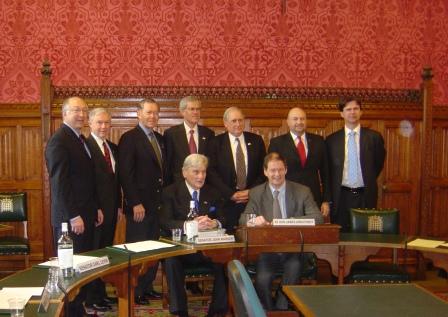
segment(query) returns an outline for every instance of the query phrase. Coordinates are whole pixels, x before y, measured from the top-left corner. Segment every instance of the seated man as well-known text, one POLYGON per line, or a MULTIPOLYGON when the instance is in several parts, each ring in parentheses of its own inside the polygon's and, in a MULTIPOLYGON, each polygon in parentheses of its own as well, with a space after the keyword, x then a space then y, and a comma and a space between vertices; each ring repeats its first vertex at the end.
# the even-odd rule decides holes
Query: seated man
MULTIPOLYGON (((209 185, 205 184, 206 172, 208 160, 204 155, 198 154, 192 154, 186 157, 182 169, 184 180, 179 181, 165 188, 162 196, 163 205, 160 217, 161 225, 162 229, 167 230, 175 228, 183 228, 189 209, 190 201, 197 196, 199 217, 197 217, 199 224, 199 230, 221 228, 223 200, 215 189, 209 185)), ((169 290, 169 310, 171 314, 182 316, 188 316, 188 311, 185 287, 184 288, 185 280, 184 265, 193 265, 206 263, 212 265, 214 270, 214 281, 212 299, 207 316, 224 316, 227 310, 227 294, 224 273, 224 269, 222 265, 213 263, 207 258, 200 253, 185 255, 166 259, 164 264, 169 290)))
MULTIPOLYGON (((240 224, 246 224, 246 214, 255 214, 258 216, 253 220, 256 227, 257 226, 269 225, 273 219, 286 218, 311 218, 316 220, 316 223, 322 223, 323 219, 321 213, 314 200, 309 188, 294 182, 284 180, 287 168, 285 159, 275 152, 272 152, 265 157, 264 162, 264 173, 268 181, 251 189, 249 195, 249 201, 240 219, 240 224)), ((281 290, 278 292, 275 305, 271 294, 271 288, 274 274, 279 268, 283 268, 282 285, 298 284, 300 276, 300 253, 261 253, 257 262, 257 275, 255 281, 255 286, 261 302, 266 310, 284 310, 288 309, 288 302, 286 297, 281 290)))

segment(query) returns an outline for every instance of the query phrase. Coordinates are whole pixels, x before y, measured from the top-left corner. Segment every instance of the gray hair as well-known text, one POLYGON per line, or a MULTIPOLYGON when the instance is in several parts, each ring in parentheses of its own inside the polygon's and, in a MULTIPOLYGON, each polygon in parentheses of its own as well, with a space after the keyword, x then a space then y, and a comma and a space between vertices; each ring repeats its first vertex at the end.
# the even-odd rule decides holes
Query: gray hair
POLYGON ((224 113, 223 115, 223 119, 224 121, 228 121, 228 118, 230 114, 232 111, 236 111, 240 112, 243 116, 244 118, 244 114, 243 111, 239 108, 235 106, 230 106, 232 107, 227 108, 224 113))
POLYGON ((102 113, 106 113, 109 117, 110 118, 111 116, 107 109, 106 109, 102 107, 92 109, 89 113, 89 122, 91 122, 94 118, 97 115, 102 113))
POLYGON ((196 168, 203 167, 207 168, 208 166, 208 159, 205 155, 199 154, 189 154, 184 161, 183 165, 182 170, 186 170, 190 168, 196 168))
POLYGON ((199 98, 195 96, 187 96, 183 98, 182 98, 179 103, 179 110, 182 111, 186 109, 189 102, 190 103, 199 103, 197 104, 201 105, 201 102, 199 98))
POLYGON ((159 106, 155 100, 151 98, 146 98, 142 100, 138 103, 138 110, 143 110, 146 103, 153 104, 157 105, 159 111, 160 111, 160 107, 159 106))
POLYGON ((85 104, 85 101, 81 98, 77 96, 73 96, 65 99, 62 104, 62 113, 63 115, 68 111, 72 101, 77 99, 83 101, 85 104))

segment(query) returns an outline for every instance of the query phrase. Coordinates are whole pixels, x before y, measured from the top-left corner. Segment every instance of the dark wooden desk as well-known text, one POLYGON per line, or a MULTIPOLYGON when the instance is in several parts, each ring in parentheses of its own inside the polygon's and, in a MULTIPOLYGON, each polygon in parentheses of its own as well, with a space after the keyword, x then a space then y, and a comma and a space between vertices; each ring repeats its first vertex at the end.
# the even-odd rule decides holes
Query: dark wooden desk
POLYGON ((283 290, 288 297, 299 311, 306 317, 325 317, 329 316, 336 317, 393 317, 404 316, 409 317, 434 316, 448 316, 448 303, 438 298, 424 289, 414 284, 404 284, 400 285, 390 284, 383 284, 381 285, 330 285, 308 286, 283 286, 283 290))

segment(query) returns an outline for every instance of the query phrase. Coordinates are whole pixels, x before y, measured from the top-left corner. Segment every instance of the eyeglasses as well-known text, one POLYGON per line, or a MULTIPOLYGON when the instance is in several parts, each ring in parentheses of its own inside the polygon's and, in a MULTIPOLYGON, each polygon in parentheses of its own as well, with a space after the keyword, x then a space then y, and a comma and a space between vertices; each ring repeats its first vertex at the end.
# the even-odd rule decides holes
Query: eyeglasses
POLYGON ((81 113, 86 114, 88 113, 88 109, 83 109, 76 108, 72 109, 69 109, 67 110, 77 114, 81 113))

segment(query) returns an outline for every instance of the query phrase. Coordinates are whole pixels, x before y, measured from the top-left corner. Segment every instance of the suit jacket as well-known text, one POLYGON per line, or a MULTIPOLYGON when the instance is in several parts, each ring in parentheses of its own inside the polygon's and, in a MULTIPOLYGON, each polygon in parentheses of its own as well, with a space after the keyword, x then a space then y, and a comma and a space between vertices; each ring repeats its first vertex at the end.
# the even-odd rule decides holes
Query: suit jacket
MULTIPOLYGON (((184 123, 171 127, 164 132, 164 137, 166 146, 167 158, 167 180, 166 184, 170 184, 178 181, 183 180, 182 172, 182 168, 185 158, 190 154, 189 145, 186 134, 184 123)), ((205 155, 208 143, 215 135, 214 131, 206 127, 198 125, 198 153, 205 155)))
POLYGON ((271 139, 268 152, 276 152, 283 156, 287 162, 287 170, 286 179, 292 181, 302 184, 310 188, 316 202, 320 206, 323 201, 329 202, 331 200, 330 189, 330 182, 328 162, 328 157, 324 140, 321 136, 307 132, 305 135, 308 148, 308 153, 306 163, 304 167, 302 167, 296 148, 294 141, 289 132, 288 133, 271 139), (323 192, 321 192, 321 183, 322 181, 323 192))
MULTIPOLYGON (((115 161, 115 172, 110 171, 109 167, 106 161, 102 150, 92 135, 89 135, 86 141, 91 153, 95 168, 96 190, 98 199, 99 207, 103 212, 104 216, 103 224, 96 230, 101 229, 102 241, 105 242, 103 238, 109 242, 108 245, 112 245, 116 225, 118 208, 122 206, 122 198, 118 175, 118 146, 108 140, 107 141, 112 153, 111 154, 115 161)), ((98 247, 105 247, 102 242, 98 247)))
MULTIPOLYGON (((220 191, 225 199, 229 199, 236 191, 237 179, 230 141, 227 131, 213 138, 209 143, 207 152, 209 159, 209 168, 207 172, 207 181, 220 191)), ((266 149, 263 140, 259 135, 249 132, 244 132, 244 136, 247 149, 248 160, 246 183, 248 189, 262 183, 265 179, 263 171, 263 161, 266 154, 266 149)))
MULTIPOLYGON (((376 207, 378 194, 377 179, 383 168, 386 152, 384 146, 384 141, 380 133, 370 129, 361 127, 360 134, 360 161, 364 185, 364 197, 367 209, 376 207)), ((327 152, 329 156, 331 181, 331 188, 333 201, 332 208, 332 214, 335 215, 338 209, 343 174, 345 155, 345 129, 340 129, 326 138, 327 152)))
MULTIPOLYGON (((190 202, 192 199, 184 180, 181 180, 165 188, 163 192, 163 206, 160 215, 161 229, 168 230, 175 228, 183 228, 184 221, 186 220, 189 210, 190 202)), ((200 189, 199 200, 199 215, 208 215, 210 218, 219 220, 223 226, 224 224, 224 220, 222 208, 224 200, 217 190, 210 185, 206 184, 200 189)))
POLYGON ((93 224, 97 216, 97 205, 95 181, 94 167, 93 163, 84 146, 71 128, 63 123, 60 128, 55 132, 49 140, 45 152, 46 164, 50 179, 51 197, 51 221, 53 226, 59 228, 62 222, 69 222, 70 219, 81 216, 87 229, 93 224))
MULTIPOLYGON (((322 215, 314 200, 311 192, 309 188, 303 185, 290 181, 286 181, 285 200, 287 218, 296 218, 315 219, 317 224, 322 223, 323 219, 322 215)), ((250 190, 249 201, 243 214, 241 214, 240 223, 244 225, 246 222, 246 214, 254 213, 258 216, 263 216, 268 221, 272 221, 273 217, 273 197, 268 181, 255 187, 250 190)))
POLYGON ((143 204, 144 208, 149 211, 149 215, 156 215, 161 206, 162 187, 164 182, 165 170, 165 148, 163 138, 160 134, 154 131, 158 143, 161 151, 162 159, 162 167, 160 166, 155 153, 148 137, 138 124, 136 127, 124 133, 120 139, 118 147, 119 148, 118 171, 124 194, 125 212, 129 214, 133 214, 133 207, 139 204, 143 204))

